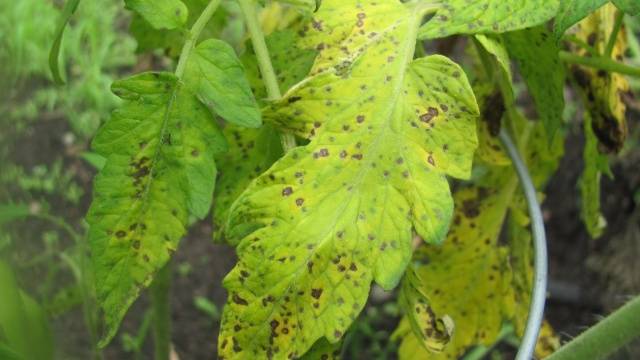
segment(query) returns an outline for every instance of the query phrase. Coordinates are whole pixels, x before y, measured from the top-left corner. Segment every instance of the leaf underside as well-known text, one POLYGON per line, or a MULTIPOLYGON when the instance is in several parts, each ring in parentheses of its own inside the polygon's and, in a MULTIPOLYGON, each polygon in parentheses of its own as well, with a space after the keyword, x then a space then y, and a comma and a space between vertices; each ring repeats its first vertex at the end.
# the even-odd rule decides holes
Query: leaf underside
POLYGON ((479 111, 463 70, 447 59, 438 55, 412 61, 420 16, 411 6, 390 0, 375 2, 325 0, 300 40, 303 46, 316 49, 319 53, 309 76, 287 92, 282 100, 271 105, 265 112, 265 118, 280 128, 310 140, 309 144, 290 151, 264 174, 257 178, 232 206, 228 224, 228 236, 238 242, 239 262, 223 282, 230 295, 224 312, 218 352, 224 357, 300 357, 322 336, 332 343, 337 342, 364 306, 372 280, 387 290, 397 285, 411 257, 412 230, 431 243, 443 241, 453 208, 445 174, 465 179, 469 175, 472 156, 476 143, 474 124, 479 111))

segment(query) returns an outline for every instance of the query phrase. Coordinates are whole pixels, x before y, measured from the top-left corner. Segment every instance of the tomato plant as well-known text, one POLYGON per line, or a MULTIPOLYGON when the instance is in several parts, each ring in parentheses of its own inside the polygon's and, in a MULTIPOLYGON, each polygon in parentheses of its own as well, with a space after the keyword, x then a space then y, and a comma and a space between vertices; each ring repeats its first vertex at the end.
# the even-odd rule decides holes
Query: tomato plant
MULTIPOLYGON (((565 135, 565 92, 568 85, 575 90, 584 109, 585 169, 580 181, 581 216, 592 236, 599 237, 605 225, 599 210, 600 176, 609 174, 608 158, 622 150, 627 134, 624 97, 630 95, 628 77, 640 77, 640 69, 623 63, 628 43, 624 30, 624 18, 640 14, 637 1, 521 0, 446 1, 408 0, 285 0, 279 1, 125 0, 133 15, 130 30, 138 41, 139 52, 159 49, 175 61, 174 71, 142 72, 114 82, 111 89, 123 102, 92 140, 93 150, 105 160, 94 184, 93 202, 86 218, 97 301, 102 311, 104 328, 101 344, 106 346, 141 290, 152 285, 158 357, 168 357, 166 289, 170 280, 166 267, 191 223, 212 213, 215 239, 234 246, 239 259, 222 284, 228 293, 218 343, 220 358, 337 358, 343 338, 364 307, 374 284, 387 291, 398 288, 398 302, 404 315, 395 332, 401 358, 459 358, 475 345, 490 346, 498 339, 505 323, 530 342, 529 356, 541 325, 536 356, 547 356, 559 347, 551 327, 541 321, 546 264, 538 201, 563 152, 565 135), (436 53, 433 43, 442 38, 465 50, 457 61, 436 53), (534 253, 530 224, 538 245, 534 253)), ((64 29, 79 2, 68 1, 50 57, 55 80, 65 79, 57 60, 64 29)))

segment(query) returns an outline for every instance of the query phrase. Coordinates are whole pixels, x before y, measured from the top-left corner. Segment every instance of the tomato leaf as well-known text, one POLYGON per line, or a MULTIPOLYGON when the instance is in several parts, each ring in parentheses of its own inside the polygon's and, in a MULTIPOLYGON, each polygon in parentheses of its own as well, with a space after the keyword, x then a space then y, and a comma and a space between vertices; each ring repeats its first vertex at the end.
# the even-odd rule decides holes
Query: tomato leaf
POLYGON ((306 47, 320 50, 309 77, 292 87, 284 96, 265 111, 265 118, 282 129, 310 139, 310 144, 291 150, 249 186, 231 208, 228 235, 238 242, 238 263, 224 281, 229 297, 223 316, 219 353, 226 357, 238 357, 301 356, 323 335, 331 344, 338 341, 365 304, 372 280, 389 290, 397 285, 411 257, 412 228, 428 242, 437 243, 444 240, 452 210, 452 202, 445 174, 465 179, 469 175, 473 151, 477 145, 474 124, 478 111, 472 91, 461 68, 441 55, 412 60, 421 14, 413 6, 390 0, 375 3, 337 0, 325 0, 312 20, 301 42, 306 47))
POLYGON ((68 0, 65 4, 58 23, 55 34, 55 38, 49 53, 49 66, 55 83, 62 86, 65 82, 63 73, 60 68, 59 62, 60 52, 64 31, 71 17, 75 12, 79 4, 80 0, 68 0))
POLYGON ((216 40, 208 40, 199 45, 188 60, 183 81, 168 73, 145 73, 114 83, 112 90, 126 102, 99 131, 93 142, 94 150, 107 160, 96 179, 94 200, 88 215, 90 230, 89 236, 96 279, 98 301, 105 315, 106 333, 100 344, 105 345, 114 334, 122 317, 141 289, 149 285, 155 272, 165 264, 183 236, 189 215, 204 218, 210 210, 214 188, 216 171, 214 155, 226 150, 226 143, 212 116, 212 110, 225 116, 236 123, 253 126, 260 121, 257 106, 242 72, 242 68, 232 49, 216 40))
POLYGON ((442 247, 424 245, 414 254, 414 259, 423 265, 418 266, 416 271, 421 280, 417 288, 430 300, 429 305, 436 316, 449 315, 455 324, 455 330, 450 342, 441 354, 430 354, 424 349, 416 345, 416 341, 406 337, 399 350, 401 358, 431 358, 436 359, 459 358, 470 346, 479 344, 491 345, 497 337, 503 322, 511 318, 515 308, 513 292, 511 285, 512 274, 508 259, 508 249, 498 244, 498 236, 515 187, 515 181, 498 191, 486 188, 463 188, 455 194, 456 209, 453 226, 442 247))
POLYGON ((262 124, 261 114, 244 73, 244 69, 232 48, 225 42, 214 39, 209 39, 199 44, 193 52, 189 59, 190 63, 185 72, 184 80, 195 92, 200 100, 228 122, 239 126, 255 128, 262 124))
POLYGON ((188 10, 186 5, 180 0, 125 0, 126 6, 139 14, 155 29, 169 29, 167 30, 182 28, 186 23, 188 16, 188 10))
POLYGON ((444 0, 433 17, 427 23, 421 27, 419 34, 420 39, 444 37, 455 34, 476 34, 499 33, 522 29, 544 23, 556 15, 560 0, 490 0, 480 1, 454 0, 444 0))
POLYGON ((515 59, 519 66, 519 70, 525 81, 536 106, 536 110, 545 127, 549 140, 553 140, 555 134, 562 125, 563 121, 564 101, 564 69, 559 59, 559 49, 546 30, 542 27, 537 27, 504 34, 505 42, 510 55, 515 59))
POLYGON ((636 16, 640 15, 640 3, 636 0, 613 0, 613 3, 621 10, 628 14, 636 16))
MULTIPOLYGON (((586 107, 591 115, 593 131, 598 138, 602 152, 616 153, 621 150, 628 135, 628 129, 626 121, 626 105, 622 98, 629 92, 629 84, 625 76, 611 72, 607 72, 586 67, 574 66, 572 72, 579 89, 582 93, 586 107)), ((613 30, 617 11, 613 5, 608 4, 579 23, 576 35, 579 39, 589 43, 600 53, 604 52, 611 34, 613 30)), ((620 34, 617 38, 611 53, 613 58, 623 58, 627 48, 627 41, 624 35, 620 34)), ((583 56, 587 56, 586 51, 582 49, 576 49, 577 53, 583 56)))
POLYGON ((431 307, 428 297, 421 289, 424 283, 413 266, 409 266, 405 274, 399 298, 399 302, 403 308, 414 335, 425 350, 438 353, 443 351, 451 339, 454 329, 454 324, 450 317, 446 314, 439 319, 431 307))
POLYGON ((343 341, 331 344, 326 338, 322 338, 317 341, 309 351, 302 356, 302 360, 337 360, 341 358, 340 354, 343 341))
POLYGON ((608 2, 607 0, 561 0, 559 11, 554 23, 554 35, 556 40, 560 40, 566 30, 608 2))
MULTIPOLYGON (((279 86, 282 92, 286 92, 289 88, 304 78, 309 72, 313 64, 316 54, 315 49, 304 49, 299 46, 298 41, 298 37, 292 29, 276 31, 267 36, 265 40, 270 53, 273 67, 278 79, 279 86)), ((267 99, 267 94, 260 73, 259 66, 252 47, 249 47, 248 51, 241 56, 241 60, 246 70, 248 78, 251 84, 257 99, 262 100, 267 99)))
MULTIPOLYGON (((213 214, 213 221, 215 226, 213 235, 215 240, 222 240, 228 215, 232 204, 254 179, 264 172, 277 160, 283 155, 282 147, 278 133, 273 127, 266 125, 259 129, 244 129, 233 126, 228 126, 223 130, 229 144, 229 150, 215 157, 219 172, 218 181, 216 187, 215 204, 213 214)), ((229 239, 232 245, 237 245, 233 239, 229 239)))
POLYGON ((89 234, 98 300, 104 312, 107 329, 101 344, 105 345, 114 334, 121 319, 141 288, 148 286, 154 273, 166 263, 184 233, 189 213, 201 217, 207 214, 212 194, 216 170, 213 155, 225 149, 225 141, 213 121, 209 110, 170 73, 145 73, 114 83, 112 90, 126 102, 100 130, 93 141, 94 150, 108 160, 95 180, 94 199, 88 215, 90 230, 89 234))
POLYGON ((607 157, 599 153, 596 135, 593 133, 590 115, 584 114, 584 128, 585 144, 583 153, 584 169, 578 183, 580 191, 581 199, 580 215, 586 227, 588 232, 592 238, 597 238, 601 236, 606 226, 606 220, 603 216, 600 210, 600 180, 602 173, 610 173, 607 157))

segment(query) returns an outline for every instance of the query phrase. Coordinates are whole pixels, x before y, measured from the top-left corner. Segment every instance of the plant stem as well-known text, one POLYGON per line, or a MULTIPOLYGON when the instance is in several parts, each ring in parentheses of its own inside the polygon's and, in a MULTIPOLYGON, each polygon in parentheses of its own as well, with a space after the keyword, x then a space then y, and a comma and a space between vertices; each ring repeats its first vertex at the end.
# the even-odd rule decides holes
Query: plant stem
POLYGON ((207 6, 203 11, 192 27, 190 31, 187 32, 187 37, 179 58, 178 64, 176 68, 175 75, 180 79, 183 77, 187 62, 192 50, 195 46, 200 34, 210 19, 217 9, 221 1, 222 0, 211 0, 207 6))
MULTIPOLYGON (((281 99, 282 95, 280 91, 276 75, 272 65, 265 39, 257 16, 255 6, 252 0, 238 0, 242 12, 245 19, 245 22, 250 35, 254 51, 255 52, 261 74, 266 88, 268 99, 273 101, 281 99)), ((281 141, 283 148, 286 152, 296 146, 295 138, 292 134, 280 133, 281 141)))
POLYGON ((520 156, 516 147, 506 132, 503 129, 500 134, 500 138, 508 153, 516 170, 519 179, 527 202, 529 212, 534 243, 535 258, 534 269, 534 282, 525 332, 518 352, 516 358, 518 360, 527 360, 532 359, 543 318, 546 295, 548 265, 547 254, 546 238, 543 219, 540 206, 537 200, 535 188, 527 169, 520 156))
POLYGON ((618 35, 623 23, 624 17, 624 11, 617 10, 615 19, 614 26, 608 40, 603 56, 607 58, 611 58, 612 52, 616 42, 618 35))
POLYGON ((570 342, 566 344, 548 358, 548 360, 599 359, 605 358, 610 354, 631 340, 640 336, 640 299, 640 295, 633 299, 592 327, 588 329, 570 342))
POLYGON ((585 41, 579 39, 576 35, 570 34, 571 35, 567 35, 563 36, 563 40, 565 40, 573 43, 586 51, 592 56, 596 57, 599 55, 597 51, 585 41))
POLYGON ((613 72, 619 73, 636 77, 640 77, 640 68, 630 66, 605 57, 582 57, 562 50, 559 55, 561 60, 568 63, 572 63, 613 72))
POLYGON ((171 322, 170 315, 169 292, 171 284, 171 264, 169 261, 165 266, 158 271, 151 287, 152 313, 155 356, 155 360, 169 360, 170 352, 170 334, 171 322))

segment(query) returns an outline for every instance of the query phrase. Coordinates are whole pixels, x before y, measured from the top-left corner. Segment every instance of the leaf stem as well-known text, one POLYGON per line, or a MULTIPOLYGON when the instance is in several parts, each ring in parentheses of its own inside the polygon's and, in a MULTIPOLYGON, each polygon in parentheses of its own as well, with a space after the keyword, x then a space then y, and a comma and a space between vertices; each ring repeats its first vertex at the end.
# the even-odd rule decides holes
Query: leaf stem
MULTIPOLYGON (((247 26, 258 63, 259 68, 266 88, 267 94, 269 100, 278 100, 282 98, 275 72, 273 68, 264 36, 256 12, 255 6, 252 0, 238 0, 242 12, 247 26)), ((286 152, 296 146, 296 141, 294 135, 280 132, 282 146, 286 152)))
POLYGON ((585 57, 573 54, 566 51, 561 51, 559 55, 560 59, 565 62, 582 65, 594 68, 627 75, 636 77, 640 77, 640 68, 631 66, 615 61, 609 58, 600 56, 598 57, 585 57))
POLYGON ((584 332, 562 347, 556 352, 546 359, 551 360, 592 359, 603 359, 616 350, 634 338, 640 336, 640 321, 637 320, 640 316, 640 295, 636 297, 595 325, 584 332))
POLYGON ((614 26, 608 40, 603 56, 607 58, 611 58, 612 52, 618 37, 619 32, 623 24, 624 16, 624 12, 620 10, 617 10, 615 18, 614 26))
POLYGON ((175 74, 180 79, 183 77, 187 62, 188 59, 202 31, 217 9, 221 2, 221 0, 211 0, 196 21, 190 30, 186 34, 187 38, 181 52, 175 74))
POLYGON ((169 293, 171 282, 171 264, 169 261, 163 268, 158 271, 151 287, 153 331, 154 339, 155 360, 169 360, 170 356, 170 335, 171 321, 170 316, 169 293))
POLYGON ((524 335, 518 352, 516 358, 518 360, 527 360, 532 359, 543 318, 546 293, 548 268, 546 238, 543 219, 540 207, 536 195, 536 191, 528 171, 518 152, 516 147, 509 136, 503 129, 500 133, 500 138, 510 157, 514 166, 519 179, 526 199, 531 220, 531 225, 534 242, 535 257, 534 272, 534 281, 528 317, 524 335))

